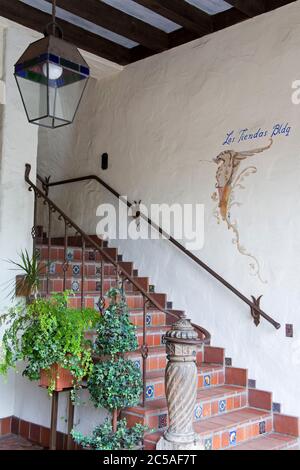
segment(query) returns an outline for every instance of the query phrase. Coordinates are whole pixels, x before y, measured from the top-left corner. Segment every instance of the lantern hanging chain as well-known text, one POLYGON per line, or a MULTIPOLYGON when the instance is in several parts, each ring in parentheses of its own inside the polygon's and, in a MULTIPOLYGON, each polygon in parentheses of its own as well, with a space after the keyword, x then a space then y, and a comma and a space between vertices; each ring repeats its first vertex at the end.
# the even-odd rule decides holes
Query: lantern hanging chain
POLYGON ((53 34, 55 37, 56 21, 56 0, 52 0, 52 20, 53 34))

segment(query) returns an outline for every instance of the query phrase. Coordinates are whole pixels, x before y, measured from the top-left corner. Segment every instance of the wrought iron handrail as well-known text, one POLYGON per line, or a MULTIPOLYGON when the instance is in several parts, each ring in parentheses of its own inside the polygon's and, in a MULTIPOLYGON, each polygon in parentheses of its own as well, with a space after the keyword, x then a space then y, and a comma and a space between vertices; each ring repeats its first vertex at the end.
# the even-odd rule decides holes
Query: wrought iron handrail
MULTIPOLYGON (((47 294, 48 292, 50 251, 51 245, 51 217, 52 213, 58 213, 58 220, 63 220, 65 224, 64 251, 64 257, 65 263, 63 263, 64 279, 64 290, 65 286, 66 270, 64 269, 67 258, 67 227, 72 227, 82 239, 82 265, 81 304, 83 307, 84 287, 84 252, 87 245, 101 254, 101 259, 116 267, 117 281, 121 275, 123 281, 128 280, 143 297, 143 343, 141 347, 141 353, 143 360, 143 381, 144 385, 143 404, 145 404, 146 390, 146 362, 148 355, 148 348, 146 335, 147 331, 146 316, 147 309, 152 306, 159 311, 179 319, 186 315, 171 310, 163 308, 156 300, 151 293, 147 292, 122 266, 109 255, 101 245, 89 236, 69 217, 40 189, 30 179, 31 164, 25 164, 25 180, 29 186, 29 191, 34 191, 35 198, 42 198, 44 203, 48 205, 49 210, 48 235, 48 262, 47 285, 47 294)), ((210 344, 211 334, 201 326, 192 324, 199 334, 199 343, 210 344)), ((103 262, 101 262, 101 302, 103 299, 103 262)), ((36 238, 36 210, 37 204, 35 204, 35 219, 32 236, 36 238)), ((46 186, 46 181, 38 175, 38 178, 43 185, 43 190, 46 186)))
MULTIPOLYGON (((260 317, 262 317, 277 329, 280 329, 281 325, 260 308, 260 303, 261 295, 258 299, 252 296, 252 301, 250 300, 236 288, 216 272, 200 259, 187 249, 173 237, 165 232, 162 228, 141 212, 140 211, 139 217, 146 221, 150 226, 154 228, 182 252, 217 280, 249 306, 251 310, 251 314, 257 327, 260 322, 260 317)), ((43 184, 45 189, 56 186, 90 180, 95 180, 105 188, 117 198, 121 200, 130 208, 134 205, 127 200, 123 200, 121 195, 104 181, 96 175, 90 175, 62 180, 53 182, 50 182, 50 177, 45 180, 38 175, 38 177, 43 184)))

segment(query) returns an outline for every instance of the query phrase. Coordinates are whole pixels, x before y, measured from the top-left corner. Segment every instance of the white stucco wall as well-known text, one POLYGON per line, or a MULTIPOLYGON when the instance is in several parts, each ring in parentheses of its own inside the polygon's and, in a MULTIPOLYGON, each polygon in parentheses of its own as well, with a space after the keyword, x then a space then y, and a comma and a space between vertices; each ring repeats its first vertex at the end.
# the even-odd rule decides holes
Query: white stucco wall
MULTIPOLYGON (((8 283, 14 275, 5 259, 16 259, 18 251, 25 248, 30 251, 32 247, 31 230, 33 222, 33 196, 27 190, 24 178, 25 163, 31 163, 34 176, 36 166, 38 134, 38 129, 28 124, 13 75, 13 66, 24 50, 28 43, 33 41, 35 36, 28 30, 14 27, 0 18, 0 28, 3 32, 1 44, 2 44, 3 76, 0 76, 5 86, 5 103, 2 107, 1 132, 2 145, 0 151, 0 296, 0 302, 1 314, 10 303, 8 296, 8 283)), ((0 376, 0 418, 14 414, 15 402, 15 375, 11 373, 6 381, 0 376)))
MULTIPOLYGON (((263 320, 259 329, 254 326, 247 307, 239 300, 165 241, 122 241, 118 243, 126 259, 134 260, 142 275, 149 275, 157 291, 167 292, 175 307, 186 309, 193 320, 207 328, 212 333, 212 344, 226 347, 226 355, 233 358, 234 365, 249 368, 249 377, 255 379, 259 388, 274 391, 274 401, 281 402, 285 413, 300 414, 299 399, 300 376, 299 372, 300 324, 299 310, 300 244, 299 239, 300 221, 297 208, 300 185, 299 134, 300 107, 291 103, 291 83, 300 77, 298 54, 300 39, 300 1, 281 9, 129 66, 115 78, 91 82, 75 126, 54 132, 39 131, 39 172, 54 179, 96 173, 130 200, 141 199, 145 203, 205 203, 205 246, 197 255, 248 296, 264 294, 262 307, 283 325, 278 332, 263 320), (215 190, 216 165, 210 162, 224 149, 247 150, 268 144, 267 138, 233 144, 229 146, 222 145, 227 132, 247 128, 254 133, 258 128, 269 129, 276 123, 287 123, 291 128, 289 136, 276 136, 271 149, 252 158, 240 168, 250 164, 257 167, 257 173, 247 177, 244 190, 237 191, 237 199, 243 206, 232 208, 232 218, 238 220, 242 244, 259 259, 263 275, 269 282, 264 284, 249 274, 249 260, 241 255, 232 243, 233 233, 222 223, 218 225, 213 213, 216 205, 210 196, 215 190), (110 166, 106 172, 101 172, 99 156, 104 152, 109 152, 110 166), (294 324, 294 338, 285 338, 285 323, 294 324)), ((54 189, 50 192, 87 231, 95 233, 96 224, 95 209, 98 203, 111 199, 93 183, 64 190, 54 189)))
MULTIPOLYGON (((33 193, 29 192, 24 180, 25 163, 30 163, 32 167, 31 178, 35 180, 38 139, 38 127, 28 124, 13 74, 13 67, 15 63, 30 43, 40 38, 40 34, 0 17, 0 313, 4 312, 11 302, 7 296, 8 290, 8 283, 12 281, 15 275, 10 269, 7 259, 17 259, 17 253, 26 248, 30 253, 32 246, 31 230, 33 222, 33 193)), ((18 373, 11 372, 7 378, 0 377, 0 418, 14 415, 26 420, 44 425, 49 427, 51 403, 46 391, 39 388, 36 383, 31 383, 21 375, 22 367, 21 363, 18 367, 18 373)), ((82 51, 89 63, 93 77, 105 77, 119 73, 123 67, 82 51)), ((91 430, 99 421, 99 413, 95 412, 93 408, 86 409, 82 406, 75 414, 75 423, 80 425, 87 431, 91 430)), ((58 430, 66 431, 67 401, 65 395, 60 398, 58 430)), ((83 400, 87 403, 87 398, 83 395, 83 400)), ((101 416, 105 417, 102 411, 101 416)))

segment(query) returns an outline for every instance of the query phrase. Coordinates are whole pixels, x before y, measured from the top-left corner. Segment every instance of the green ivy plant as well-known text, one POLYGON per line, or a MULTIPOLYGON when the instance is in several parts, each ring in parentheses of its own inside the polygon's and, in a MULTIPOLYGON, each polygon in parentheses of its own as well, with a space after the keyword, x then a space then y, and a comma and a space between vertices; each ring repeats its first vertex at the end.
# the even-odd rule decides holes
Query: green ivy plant
POLYGON ((139 424, 127 429, 126 419, 117 421, 122 408, 134 406, 139 403, 143 388, 140 369, 130 360, 125 358, 124 354, 138 349, 135 326, 130 322, 128 309, 123 291, 115 288, 109 290, 107 296, 110 300, 110 305, 103 313, 97 325, 97 338, 95 342, 95 350, 100 360, 94 367, 87 384, 94 407, 100 408, 104 407, 112 413, 112 423, 106 422, 95 429, 92 435, 85 437, 74 429, 73 434, 75 441, 85 447, 100 450, 129 449, 139 445, 146 428, 139 424))
POLYGON ((142 390, 141 374, 139 368, 130 360, 119 357, 116 361, 115 357, 99 363, 95 365, 92 373, 88 381, 88 387, 92 401, 95 407, 100 408, 104 407, 112 412, 117 409, 117 410, 131 406, 135 406, 139 403, 142 390))
POLYGON ((128 309, 123 292, 118 289, 113 288, 106 294, 110 300, 110 304, 101 317, 97 326, 97 338, 95 344, 95 352, 101 356, 106 355, 114 356, 123 353, 137 350, 138 344, 136 337, 136 327, 130 322, 128 309))
MULTIPOLYGON (((36 299, 30 304, 25 306, 21 304, 14 306, 5 314, 0 317, 0 325, 4 325, 6 329, 2 341, 2 358, 0 358, 0 374, 6 374, 9 368, 15 367, 18 361, 26 361, 26 366, 22 374, 32 380, 38 380, 42 369, 50 372, 51 367, 55 364, 69 370, 73 376, 73 385, 75 389, 83 378, 91 374, 93 367, 91 342, 85 338, 86 331, 94 327, 99 317, 98 313, 92 309, 78 310, 67 306, 69 291, 64 293, 54 294, 49 298, 42 298, 36 299)), ((55 380, 51 379, 48 389, 50 396, 54 390, 55 380)))
POLYGON ((117 429, 114 433, 111 422, 107 419, 104 424, 96 427, 90 436, 85 436, 81 433, 74 430, 72 432, 72 436, 76 443, 87 449, 96 450, 119 450, 126 449, 130 450, 139 447, 141 444, 146 427, 140 424, 136 424, 133 428, 128 428, 127 425, 126 419, 118 420, 117 429))

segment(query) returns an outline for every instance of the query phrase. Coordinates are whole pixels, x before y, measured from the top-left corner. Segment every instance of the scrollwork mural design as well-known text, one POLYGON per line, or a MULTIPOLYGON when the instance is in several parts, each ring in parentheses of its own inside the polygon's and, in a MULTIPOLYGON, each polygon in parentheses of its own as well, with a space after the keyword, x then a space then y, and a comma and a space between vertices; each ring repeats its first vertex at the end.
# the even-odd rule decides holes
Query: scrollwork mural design
POLYGON ((241 203, 236 200, 237 190, 245 190, 244 181, 251 175, 257 173, 257 168, 251 165, 241 170, 240 167, 243 161, 250 157, 268 150, 272 145, 273 141, 271 138, 269 144, 264 147, 258 148, 248 151, 241 151, 227 150, 220 153, 213 161, 218 166, 216 174, 216 190, 212 195, 212 200, 218 203, 213 215, 217 218, 218 223, 225 222, 229 230, 232 230, 234 237, 231 242, 236 245, 238 252, 250 259, 250 265, 251 274, 258 277, 261 282, 266 283, 266 281, 262 278, 260 264, 256 256, 249 252, 241 243, 240 233, 237 221, 232 221, 231 216, 231 209, 235 206, 240 207, 241 203))

